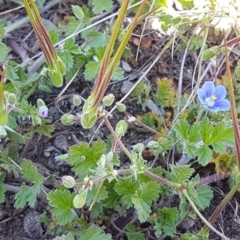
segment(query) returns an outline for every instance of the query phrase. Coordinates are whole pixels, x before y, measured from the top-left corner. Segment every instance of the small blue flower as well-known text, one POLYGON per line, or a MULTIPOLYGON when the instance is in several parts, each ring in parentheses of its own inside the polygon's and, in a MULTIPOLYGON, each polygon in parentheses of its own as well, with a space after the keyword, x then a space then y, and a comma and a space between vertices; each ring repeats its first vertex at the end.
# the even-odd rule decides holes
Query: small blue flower
POLYGON ((45 106, 40 106, 38 109, 39 116, 43 118, 47 118, 48 116, 48 108, 45 106))
POLYGON ((230 102, 226 99, 225 100, 226 94, 227 94, 226 89, 223 85, 219 85, 215 87, 214 83, 212 81, 208 81, 203 84, 202 88, 197 90, 197 93, 198 97, 204 108, 209 109, 209 110, 214 112, 223 111, 229 110, 231 105, 230 106, 230 102))

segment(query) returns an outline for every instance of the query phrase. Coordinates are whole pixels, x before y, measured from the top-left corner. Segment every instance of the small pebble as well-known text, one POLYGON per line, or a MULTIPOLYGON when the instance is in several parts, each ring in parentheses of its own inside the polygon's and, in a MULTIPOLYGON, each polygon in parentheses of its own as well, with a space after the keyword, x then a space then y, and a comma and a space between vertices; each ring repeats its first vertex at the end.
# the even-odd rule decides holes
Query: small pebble
POLYGON ((34 211, 29 213, 25 216, 23 224, 24 226, 24 230, 29 236, 30 237, 36 239, 41 238, 43 235, 43 231, 40 221, 39 223, 39 218, 40 214, 38 212, 34 211))
POLYGON ((123 61, 122 62, 122 67, 125 72, 131 72, 132 70, 130 66, 127 62, 123 61))
POLYGON ((182 220, 178 226, 179 228, 185 231, 189 230, 191 228, 195 225, 195 221, 191 218, 190 217, 186 217, 186 218, 182 220))
POLYGON ((49 155, 51 155, 49 151, 44 151, 44 154, 43 152, 44 157, 46 157, 47 158, 51 156, 49 155))
POLYGON ((66 152, 68 151, 68 144, 67 139, 65 135, 59 134, 61 135, 57 135, 54 140, 54 144, 57 148, 66 152))
POLYGON ((135 84, 130 81, 124 81, 122 84, 121 89, 121 93, 125 95, 125 94, 129 92, 129 91, 134 85, 135 84))

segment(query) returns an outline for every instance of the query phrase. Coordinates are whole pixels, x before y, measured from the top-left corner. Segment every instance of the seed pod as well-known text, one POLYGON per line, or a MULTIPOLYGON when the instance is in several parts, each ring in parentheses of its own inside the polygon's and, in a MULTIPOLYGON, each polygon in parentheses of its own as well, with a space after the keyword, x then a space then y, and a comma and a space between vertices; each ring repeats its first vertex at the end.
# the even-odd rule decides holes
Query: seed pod
POLYGON ((61 123, 66 126, 69 126, 73 124, 74 122, 74 115, 70 114, 64 114, 61 118, 61 123))
POLYGON ((73 200, 73 204, 75 208, 82 208, 84 205, 85 204, 88 192, 88 189, 84 189, 83 191, 75 196, 73 200))
POLYGON ((102 100, 104 106, 111 106, 113 104, 115 97, 113 94, 108 94, 110 95, 105 96, 102 100))
POLYGON ((73 188, 75 185, 75 179, 71 176, 63 176, 62 179, 63 185, 67 188, 73 188))
POLYGON ((121 136, 124 136, 126 133, 128 128, 128 124, 123 120, 121 120, 117 123, 116 128, 116 133, 121 136))
POLYGON ((97 120, 97 114, 93 114, 92 112, 92 114, 89 112, 87 112, 83 114, 81 118, 81 123, 82 127, 86 129, 91 128, 93 127, 97 120))
POLYGON ((120 102, 116 103, 116 104, 118 111, 122 112, 126 111, 126 105, 122 103, 118 103, 120 102))
POLYGON ((82 102, 81 98, 79 97, 81 96, 75 95, 74 94, 72 101, 75 107, 76 106, 80 106, 82 102))
POLYGON ((15 94, 11 93, 9 93, 7 98, 6 99, 7 102, 12 105, 15 105, 17 101, 17 98, 15 94))
POLYGON ((46 106, 44 101, 43 100, 39 98, 38 100, 37 98, 37 104, 38 108, 42 106, 46 106))

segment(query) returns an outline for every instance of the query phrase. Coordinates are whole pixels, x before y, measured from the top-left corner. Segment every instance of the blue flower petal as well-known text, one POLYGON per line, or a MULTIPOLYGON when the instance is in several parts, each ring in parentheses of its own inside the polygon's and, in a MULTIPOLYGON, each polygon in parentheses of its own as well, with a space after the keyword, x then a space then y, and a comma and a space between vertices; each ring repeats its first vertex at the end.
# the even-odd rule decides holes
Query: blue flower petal
POLYGON ((198 97, 202 105, 203 103, 203 105, 206 104, 205 100, 206 98, 205 93, 202 89, 198 89, 197 92, 198 97))
POLYGON ((214 106, 215 107, 219 109, 219 111, 224 111, 229 110, 231 106, 230 102, 226 99, 222 99, 220 100, 216 100, 214 106))
POLYGON ((226 93, 226 88, 222 85, 220 85, 215 88, 215 93, 214 94, 217 98, 218 99, 224 99, 226 97, 227 91, 226 93))
POLYGON ((212 97, 210 96, 214 95, 215 91, 215 86, 213 82, 212 81, 208 81, 204 83, 202 87, 203 92, 204 90, 205 96, 206 97, 212 97))

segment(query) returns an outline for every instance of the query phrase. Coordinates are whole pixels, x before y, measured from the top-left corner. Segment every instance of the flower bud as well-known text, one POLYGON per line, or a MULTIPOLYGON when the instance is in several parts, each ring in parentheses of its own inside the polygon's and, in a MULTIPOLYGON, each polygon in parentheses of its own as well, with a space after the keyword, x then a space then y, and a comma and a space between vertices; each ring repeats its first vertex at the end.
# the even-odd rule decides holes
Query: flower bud
POLYGON ((159 144, 157 141, 149 141, 147 145, 149 148, 154 149, 159 148, 160 145, 159 144))
POLYGON ((37 104, 38 108, 42 106, 46 106, 44 101, 43 100, 39 98, 38 100, 37 98, 37 104))
POLYGON ((88 128, 92 128, 96 122, 97 120, 97 114, 92 114, 88 112, 87 112, 83 114, 81 118, 81 123, 82 127, 86 129, 88 128))
POLYGON ((67 154, 61 154, 63 155, 59 155, 53 158, 54 161, 64 161, 68 159, 69 155, 67 154))
POLYGON ((73 188, 75 185, 75 179, 71 176, 63 176, 62 179, 63 185, 67 188, 73 188))
POLYGON ((52 82, 55 87, 62 87, 63 83, 63 77, 61 71, 55 66, 54 68, 49 70, 49 76, 52 82))
POLYGON ((116 126, 116 130, 115 128, 117 134, 121 136, 124 136, 127 131, 128 127, 128 125, 124 120, 120 120, 117 124, 116 126))
POLYGON ((74 94, 72 101, 75 107, 76 106, 80 106, 82 102, 81 98, 79 97, 81 96, 75 95, 74 94))
POLYGON ((74 115, 70 114, 66 114, 62 115, 61 119, 61 123, 66 126, 69 126, 73 124, 74 122, 74 115))
POLYGON ((75 196, 73 200, 73 204, 75 208, 82 208, 84 205, 85 204, 88 192, 88 189, 86 189, 84 190, 80 193, 75 196))
POLYGON ((16 104, 17 100, 17 98, 15 94, 11 93, 9 93, 7 99, 6 100, 9 104, 14 105, 16 104))
POLYGON ((126 105, 122 103, 117 102, 116 104, 118 111, 122 112, 126 111, 126 105))
POLYGON ((48 117, 48 107, 44 106, 40 106, 38 110, 39 114, 40 117, 44 118, 48 117))
POLYGON ((102 101, 104 106, 111 106, 113 104, 115 97, 113 94, 109 94, 103 98, 102 101))

